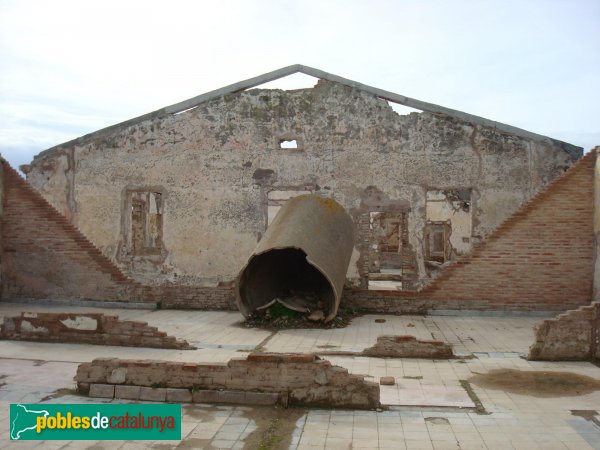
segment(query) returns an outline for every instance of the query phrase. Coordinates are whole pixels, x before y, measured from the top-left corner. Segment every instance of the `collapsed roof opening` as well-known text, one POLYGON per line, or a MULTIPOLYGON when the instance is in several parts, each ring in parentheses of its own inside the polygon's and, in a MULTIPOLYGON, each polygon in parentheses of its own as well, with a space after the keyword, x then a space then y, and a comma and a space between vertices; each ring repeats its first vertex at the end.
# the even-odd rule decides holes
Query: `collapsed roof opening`
POLYGON ((305 89, 314 88, 320 78, 302 73, 295 73, 290 75, 263 83, 259 84, 253 87, 260 89, 275 89, 288 90, 305 89))
POLYGON ((404 105, 394 102, 388 101, 388 103, 394 112, 395 112, 399 115, 408 115, 414 112, 419 113, 423 112, 422 110, 413 108, 408 106, 404 105))
POLYGON ((328 317, 336 302, 333 288, 325 276, 315 267, 308 262, 305 251, 295 248, 287 248, 283 249, 273 249, 253 257, 241 275, 239 282, 239 292, 247 308, 252 311, 277 300, 290 309, 301 312, 323 311, 328 317))
POLYGON ((298 144, 296 140, 294 139, 290 139, 292 140, 280 140, 279 146, 280 144, 280 149, 298 149, 298 144))

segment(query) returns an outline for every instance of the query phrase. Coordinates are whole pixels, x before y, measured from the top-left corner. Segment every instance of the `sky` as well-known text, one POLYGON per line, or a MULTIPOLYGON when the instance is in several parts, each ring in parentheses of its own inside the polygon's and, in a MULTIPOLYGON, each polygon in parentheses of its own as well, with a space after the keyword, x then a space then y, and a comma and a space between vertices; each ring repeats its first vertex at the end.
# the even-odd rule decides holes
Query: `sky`
MULTIPOLYGON (((403 0, 385 1, 271 0, 220 1, 182 0, 0 0, 0 153, 15 167, 30 162, 37 153, 60 143, 241 80, 293 64, 302 64, 399 94, 499 121, 590 149, 600 143, 600 0, 403 0)), ((281 88, 310 87, 316 80, 298 75, 268 85, 281 88)))

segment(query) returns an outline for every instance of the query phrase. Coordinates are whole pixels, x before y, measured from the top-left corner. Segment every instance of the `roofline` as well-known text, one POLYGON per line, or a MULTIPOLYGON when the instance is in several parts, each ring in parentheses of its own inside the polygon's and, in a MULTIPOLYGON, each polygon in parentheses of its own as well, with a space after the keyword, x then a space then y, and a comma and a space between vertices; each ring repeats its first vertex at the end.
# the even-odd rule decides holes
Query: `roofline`
POLYGON ((477 125, 481 125, 528 139, 550 143, 561 148, 570 155, 573 160, 579 159, 583 153, 583 148, 558 140, 509 125, 460 111, 415 99, 367 85, 314 68, 300 64, 296 64, 285 67, 217 89, 160 109, 96 131, 50 148, 36 155, 34 159, 44 156, 60 147, 83 143, 90 138, 130 126, 144 121, 173 115, 198 106, 203 103, 222 96, 243 91, 296 73, 301 73, 361 90, 391 102, 427 112, 437 114, 442 114, 477 125))

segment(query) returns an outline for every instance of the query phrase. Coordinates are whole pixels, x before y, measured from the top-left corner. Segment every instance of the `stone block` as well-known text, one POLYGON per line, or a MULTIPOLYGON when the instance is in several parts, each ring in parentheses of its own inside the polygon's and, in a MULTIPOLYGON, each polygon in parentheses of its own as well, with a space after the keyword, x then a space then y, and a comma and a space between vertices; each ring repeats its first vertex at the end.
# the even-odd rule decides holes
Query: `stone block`
POLYGON ((244 404, 246 400, 245 391, 236 391, 222 390, 224 391, 219 391, 218 402, 222 403, 239 404, 244 404))
POLYGON ((395 378, 391 376, 380 377, 380 385, 389 385, 387 386, 395 385, 395 378))
POLYGON ((96 383, 90 385, 89 392, 89 397, 108 398, 114 398, 115 390, 115 386, 107 384, 94 384, 96 383))
POLYGON ((136 386, 116 385, 114 394, 115 398, 124 399, 128 399, 137 400, 139 399, 141 387, 140 386, 136 386))
POLYGON ((219 391, 215 390, 200 390, 192 392, 193 403, 219 403, 219 391))
POLYGON ((183 403, 188 403, 192 402, 192 394, 189 389, 167 388, 166 391, 166 402, 183 403))
POLYGON ((251 405, 264 406, 268 406, 277 404, 279 397, 278 393, 251 392, 246 392, 245 399, 246 404, 251 405))
POLYGON ((127 368, 121 367, 114 369, 108 377, 107 380, 109 383, 118 384, 124 383, 126 379, 127 373, 127 368))
POLYGON ((325 370, 319 370, 316 374, 314 378, 315 382, 320 385, 324 385, 328 384, 329 381, 326 373, 325 370))
POLYGON ((140 390, 139 400, 149 401, 162 402, 166 401, 166 394, 167 388, 157 388, 147 387, 143 386, 140 390))

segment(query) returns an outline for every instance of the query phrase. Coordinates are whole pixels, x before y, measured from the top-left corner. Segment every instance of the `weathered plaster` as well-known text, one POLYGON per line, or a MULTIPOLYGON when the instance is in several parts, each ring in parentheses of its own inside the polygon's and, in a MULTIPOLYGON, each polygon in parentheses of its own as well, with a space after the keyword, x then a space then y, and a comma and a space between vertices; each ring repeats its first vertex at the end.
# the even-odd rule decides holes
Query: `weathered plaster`
POLYGON ((96 319, 85 316, 75 316, 75 319, 67 318, 63 320, 59 320, 65 327, 77 330, 87 330, 89 331, 98 329, 98 322, 96 319))
MULTIPOLYGON (((122 192, 126 187, 161 186, 168 194, 164 203, 163 240, 167 253, 159 266, 143 260, 120 264, 140 281, 213 284, 234 278, 266 229, 269 191, 306 190, 335 198, 350 212, 360 209, 365 188, 373 186, 392 202, 407 205, 409 239, 420 278, 426 278, 423 250, 427 190, 469 188, 473 191, 472 234, 475 240, 492 230, 549 181, 565 170, 573 162, 570 155, 551 141, 530 140, 440 114, 414 113, 404 116, 396 114, 385 101, 366 92, 335 83, 320 81, 315 88, 291 91, 253 90, 217 97, 188 111, 160 118, 154 117, 65 145, 35 157, 28 178, 47 199, 76 224, 109 257, 117 261, 122 221, 122 192), (279 149, 279 139, 296 139, 299 149, 279 149)), ((360 259, 355 256, 349 272, 354 277, 360 270, 360 259)))
POLYGON ((470 195, 467 204, 458 200, 452 198, 442 191, 429 191, 427 194, 427 208, 426 217, 428 221, 439 222, 450 221, 452 232, 449 239, 454 254, 459 255, 467 253, 471 247, 470 239, 472 235, 472 220, 471 213, 472 209, 470 195))

